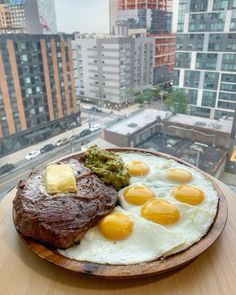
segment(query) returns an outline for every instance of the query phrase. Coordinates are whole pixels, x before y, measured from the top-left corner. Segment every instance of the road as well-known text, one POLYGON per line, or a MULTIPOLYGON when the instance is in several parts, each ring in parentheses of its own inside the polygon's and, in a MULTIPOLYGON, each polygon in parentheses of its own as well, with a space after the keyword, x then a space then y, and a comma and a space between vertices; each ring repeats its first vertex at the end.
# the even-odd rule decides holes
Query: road
POLYGON ((30 173, 32 171, 39 168, 43 165, 61 157, 69 154, 73 152, 81 151, 81 143, 85 141, 90 141, 100 136, 102 131, 97 132, 82 138, 78 141, 62 146, 58 147, 51 151, 41 155, 29 161, 25 160, 20 160, 22 161, 17 162, 16 167, 13 171, 4 175, 0 179, 0 199, 10 190, 18 184, 19 180, 26 178, 30 173))
POLYGON ((0 177, 0 199, 10 190, 15 186, 16 186, 20 179, 23 179, 28 176, 31 171, 39 167, 60 157, 70 154, 71 152, 75 152, 80 151, 81 146, 81 142, 86 141, 90 141, 100 136, 101 135, 101 131, 92 134, 82 138, 75 142, 71 146, 71 143, 63 146, 57 147, 53 150, 44 154, 40 155, 33 159, 29 161, 25 160, 26 154, 33 150, 38 150, 47 144, 51 143, 54 144, 60 139, 65 138, 69 138, 73 135, 79 134, 83 130, 90 127, 90 125, 94 124, 98 124, 103 128, 111 125, 114 121, 120 120, 133 112, 139 110, 138 106, 132 106, 121 112, 114 110, 103 109, 103 112, 96 112, 89 110, 82 109, 84 104, 81 104, 81 116, 82 126, 58 135, 45 141, 39 143, 2 158, 0 160, 0 166, 1 166, 7 163, 13 163, 16 168, 12 171, 0 177))

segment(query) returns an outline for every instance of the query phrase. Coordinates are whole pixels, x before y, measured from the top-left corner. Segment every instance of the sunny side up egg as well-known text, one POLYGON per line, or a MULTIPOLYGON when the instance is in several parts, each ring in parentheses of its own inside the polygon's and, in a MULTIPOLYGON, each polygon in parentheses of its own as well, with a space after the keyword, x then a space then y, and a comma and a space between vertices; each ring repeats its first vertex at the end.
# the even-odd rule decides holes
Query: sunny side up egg
POLYGON ((167 187, 159 189, 150 188, 140 183, 136 183, 119 191, 119 202, 122 208, 145 219, 162 226, 176 234, 181 235, 183 240, 183 244, 166 253, 165 256, 173 254, 183 250, 200 240, 205 235, 213 221, 217 210, 218 201, 218 197, 217 193, 211 185, 205 189, 192 186, 184 185, 173 187, 167 187), (142 192, 144 193, 148 192, 147 196, 151 196, 145 198, 141 196, 142 192))
POLYGON ((145 185, 149 187, 154 187, 158 188, 166 186, 174 186, 183 184, 196 185, 200 182, 204 186, 209 186, 210 182, 206 179, 202 173, 192 168, 185 165, 181 164, 174 160, 170 160, 165 158, 158 157, 149 154, 141 153, 127 152, 129 153, 119 153, 129 170, 131 176, 130 180, 130 184, 140 182, 145 185), (135 170, 135 163, 139 163, 139 168, 140 169, 135 170), (140 171, 137 173, 132 173, 138 171, 140 171))
POLYGON ((183 245, 183 240, 180 235, 174 233, 164 227, 139 217, 118 207, 116 207, 112 213, 103 218, 99 224, 89 230, 81 240, 80 244, 69 248, 65 250, 58 249, 59 253, 69 258, 81 261, 88 261, 98 263, 116 265, 125 265, 144 262, 154 260, 162 256, 166 253, 175 249, 183 245), (125 229, 124 236, 122 233, 123 229, 125 229))

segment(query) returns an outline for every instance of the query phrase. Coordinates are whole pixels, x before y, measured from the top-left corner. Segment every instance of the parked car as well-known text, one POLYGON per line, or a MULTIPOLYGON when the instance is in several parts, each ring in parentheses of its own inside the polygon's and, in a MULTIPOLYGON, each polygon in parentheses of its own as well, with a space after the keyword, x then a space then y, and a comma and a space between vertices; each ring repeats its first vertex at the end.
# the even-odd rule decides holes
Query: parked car
POLYGON ((94 106, 90 109, 93 111, 98 112, 102 112, 102 110, 96 106, 94 106))
POLYGON ((92 108, 92 106, 90 105, 84 105, 82 108, 86 110, 91 110, 92 108))
POLYGON ((95 124, 91 126, 90 131, 93 132, 97 131, 101 129, 101 126, 97 124, 95 124))
POLYGON ((41 154, 40 150, 34 150, 32 151, 25 156, 26 161, 27 160, 30 160, 40 155, 41 154))
POLYGON ((80 139, 80 135, 76 134, 78 135, 72 135, 70 139, 71 141, 75 141, 80 139))
POLYGON ((41 154, 48 152, 54 149, 56 147, 52 144, 48 144, 46 145, 42 148, 40 150, 41 154))
POLYGON ((81 138, 82 137, 88 135, 92 132, 90 129, 85 129, 81 132, 80 133, 81 138))
POLYGON ((11 170, 15 169, 15 166, 12 164, 8 164, 8 163, 0 167, 0 175, 2 175, 6 173, 11 171, 11 170))
POLYGON ((67 138, 63 138, 59 140, 58 140, 56 144, 56 146, 59 146, 64 145, 68 143, 69 143, 69 139, 67 138))

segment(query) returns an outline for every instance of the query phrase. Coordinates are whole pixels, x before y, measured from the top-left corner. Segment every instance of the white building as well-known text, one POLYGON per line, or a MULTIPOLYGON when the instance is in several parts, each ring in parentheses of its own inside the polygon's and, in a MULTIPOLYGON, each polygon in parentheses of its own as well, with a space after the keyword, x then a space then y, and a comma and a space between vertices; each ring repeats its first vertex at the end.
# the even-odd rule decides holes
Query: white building
POLYGON ((134 99, 134 94, 152 86, 153 82, 153 54, 154 42, 152 38, 142 37, 138 38, 132 37, 109 37, 107 38, 80 38, 75 40, 74 45, 74 68, 76 68, 75 62, 77 62, 78 68, 78 73, 77 94, 83 99, 88 99, 98 103, 113 104, 123 104, 134 99))

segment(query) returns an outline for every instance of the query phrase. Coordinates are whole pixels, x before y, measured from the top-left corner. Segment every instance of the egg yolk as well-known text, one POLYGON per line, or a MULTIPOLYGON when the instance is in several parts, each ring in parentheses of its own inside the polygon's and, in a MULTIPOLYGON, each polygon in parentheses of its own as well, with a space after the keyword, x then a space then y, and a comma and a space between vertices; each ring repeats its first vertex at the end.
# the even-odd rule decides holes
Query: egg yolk
POLYGON ((204 199, 204 192, 197 188, 198 187, 190 186, 177 186, 172 193, 174 196, 178 201, 192 205, 197 205, 201 203, 204 199))
POLYGON ((148 202, 142 207, 141 212, 142 217, 146 219, 162 225, 172 224, 177 222, 179 220, 180 214, 180 213, 177 207, 167 201, 163 200, 156 199, 148 202))
POLYGON ((178 168, 172 168, 168 170, 167 173, 166 177, 168 180, 183 183, 190 182, 192 179, 193 178, 191 173, 186 170, 178 168))
POLYGON ((119 213, 113 213, 104 217, 100 222, 98 226, 101 233, 106 239, 116 241, 124 239, 128 237, 132 232, 133 228, 133 224, 129 217, 126 215, 119 213))
POLYGON ((149 189, 148 188, 141 185, 135 185, 131 187, 129 187, 126 189, 124 191, 123 196, 124 194, 124 199, 129 203, 135 205, 142 205, 146 203, 148 201, 154 198, 155 196, 154 192, 149 189))
POLYGON ((149 167, 144 163, 140 161, 136 160, 132 161, 126 164, 126 166, 128 169, 130 175, 133 176, 144 175, 148 173, 149 171, 149 167))

